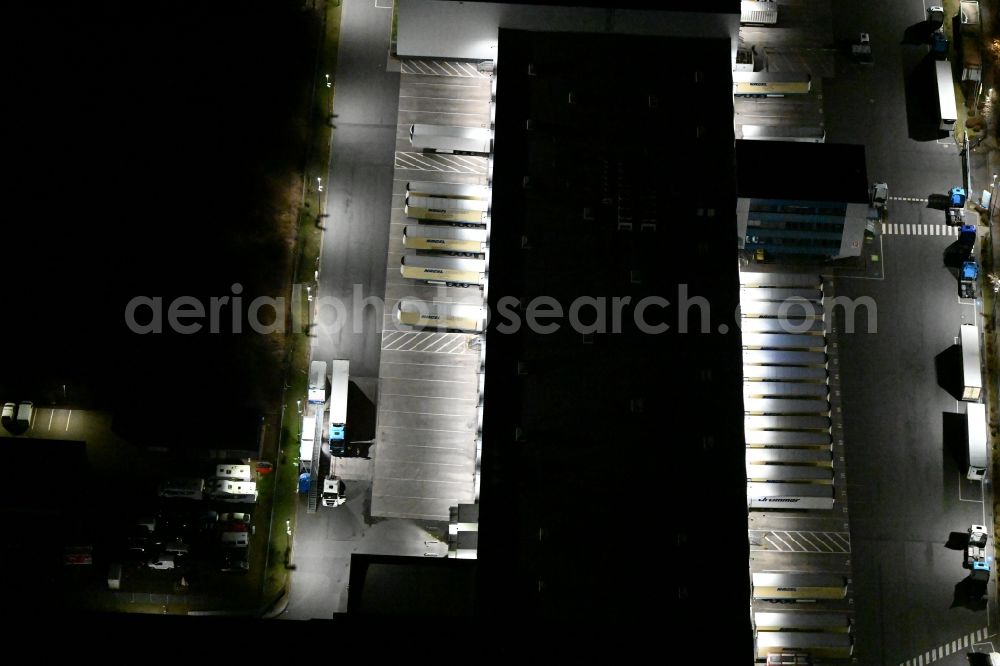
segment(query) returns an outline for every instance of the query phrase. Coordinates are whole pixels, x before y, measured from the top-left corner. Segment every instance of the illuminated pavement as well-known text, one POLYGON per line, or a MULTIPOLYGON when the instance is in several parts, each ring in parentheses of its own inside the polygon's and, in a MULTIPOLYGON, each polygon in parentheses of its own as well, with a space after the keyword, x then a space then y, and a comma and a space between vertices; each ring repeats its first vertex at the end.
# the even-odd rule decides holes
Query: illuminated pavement
POLYGON ((989 502, 984 503, 981 485, 965 480, 960 450, 949 426, 965 407, 939 386, 938 355, 954 343, 961 322, 976 323, 978 318, 969 301, 959 301, 955 274, 944 266, 943 252, 955 240, 951 229, 943 228, 944 211, 928 208, 927 199, 963 182, 960 152, 953 139, 921 135, 915 123, 915 101, 930 83, 918 75, 928 47, 903 43, 906 29, 923 21, 926 2, 865 3, 851 2, 834 7, 834 35, 843 41, 862 31, 870 31, 875 62, 871 67, 841 62, 835 79, 826 82, 827 141, 865 144, 870 180, 888 182, 891 199, 880 239, 884 279, 837 279, 838 294, 851 297, 870 296, 878 306, 877 333, 841 335, 841 372, 851 520, 851 542, 856 608, 856 659, 865 664, 965 664, 974 644, 997 634, 995 580, 989 585, 989 604, 967 604, 955 595, 968 571, 962 568, 962 552, 946 546, 952 533, 964 533, 971 522, 993 524, 989 502))

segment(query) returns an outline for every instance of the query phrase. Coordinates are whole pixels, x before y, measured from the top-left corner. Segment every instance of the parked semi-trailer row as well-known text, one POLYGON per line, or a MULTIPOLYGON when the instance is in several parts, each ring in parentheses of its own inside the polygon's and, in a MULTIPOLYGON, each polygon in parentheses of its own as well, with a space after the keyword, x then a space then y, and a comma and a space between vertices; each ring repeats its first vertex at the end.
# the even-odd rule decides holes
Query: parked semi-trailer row
POLYGON ((824 510, 833 508, 835 495, 826 345, 825 311, 823 301, 822 277, 816 275, 742 273, 741 278, 741 317, 744 369, 744 396, 748 506, 752 509, 824 510))

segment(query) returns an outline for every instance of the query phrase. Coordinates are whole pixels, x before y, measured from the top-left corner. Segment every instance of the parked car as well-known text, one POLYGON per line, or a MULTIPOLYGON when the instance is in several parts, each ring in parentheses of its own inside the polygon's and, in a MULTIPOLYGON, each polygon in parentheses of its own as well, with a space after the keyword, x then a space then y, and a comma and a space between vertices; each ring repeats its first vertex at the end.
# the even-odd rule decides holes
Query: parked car
POLYGON ((219 519, 219 523, 220 529, 224 532, 244 532, 255 533, 255 528, 251 522, 251 514, 244 512, 228 512, 220 514, 219 519))
POLYGON ((5 424, 14 420, 16 408, 16 403, 9 402, 4 404, 0 413, 0 420, 5 424))
POLYGON ((147 566, 152 569, 161 570, 175 569, 175 558, 173 553, 163 553, 147 562, 147 566))

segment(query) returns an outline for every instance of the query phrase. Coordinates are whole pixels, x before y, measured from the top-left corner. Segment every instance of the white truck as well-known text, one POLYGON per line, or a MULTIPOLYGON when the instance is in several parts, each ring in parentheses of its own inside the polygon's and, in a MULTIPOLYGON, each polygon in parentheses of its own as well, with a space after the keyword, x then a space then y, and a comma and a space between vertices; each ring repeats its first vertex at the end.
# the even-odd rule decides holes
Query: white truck
POLYGON ((332 455, 341 455, 346 452, 346 427, 350 364, 349 360, 333 360, 332 365, 331 397, 329 415, 329 433, 330 451, 332 455))
POLYGON ((409 134, 411 146, 418 151, 429 152, 484 155, 489 155, 492 150, 493 140, 493 132, 489 128, 477 127, 442 126, 436 125, 414 124, 410 126, 409 134))

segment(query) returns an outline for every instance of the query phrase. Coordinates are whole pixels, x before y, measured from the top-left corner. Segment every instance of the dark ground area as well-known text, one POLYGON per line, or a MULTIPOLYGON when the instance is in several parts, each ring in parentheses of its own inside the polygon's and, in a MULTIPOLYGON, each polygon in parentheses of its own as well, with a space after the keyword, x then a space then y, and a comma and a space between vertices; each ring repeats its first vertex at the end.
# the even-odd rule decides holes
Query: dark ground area
MULTIPOLYGON (((285 296, 299 182, 293 173, 302 166, 305 124, 300 117, 307 106, 318 26, 313 13, 301 11, 296 0, 231 4, 207 2, 137 3, 117 2, 4 5, 0 34, 4 60, 5 202, 0 281, 5 290, 0 320, 4 349, 0 399, 120 409, 140 403, 159 405, 175 414, 186 405, 206 404, 262 407, 277 396, 283 338, 253 334, 133 335, 125 325, 125 306, 134 296, 162 296, 164 312, 175 297, 231 296, 234 282, 243 285, 244 308, 255 295, 285 296)), ((231 305, 222 309, 222 331, 230 331, 231 305)))

